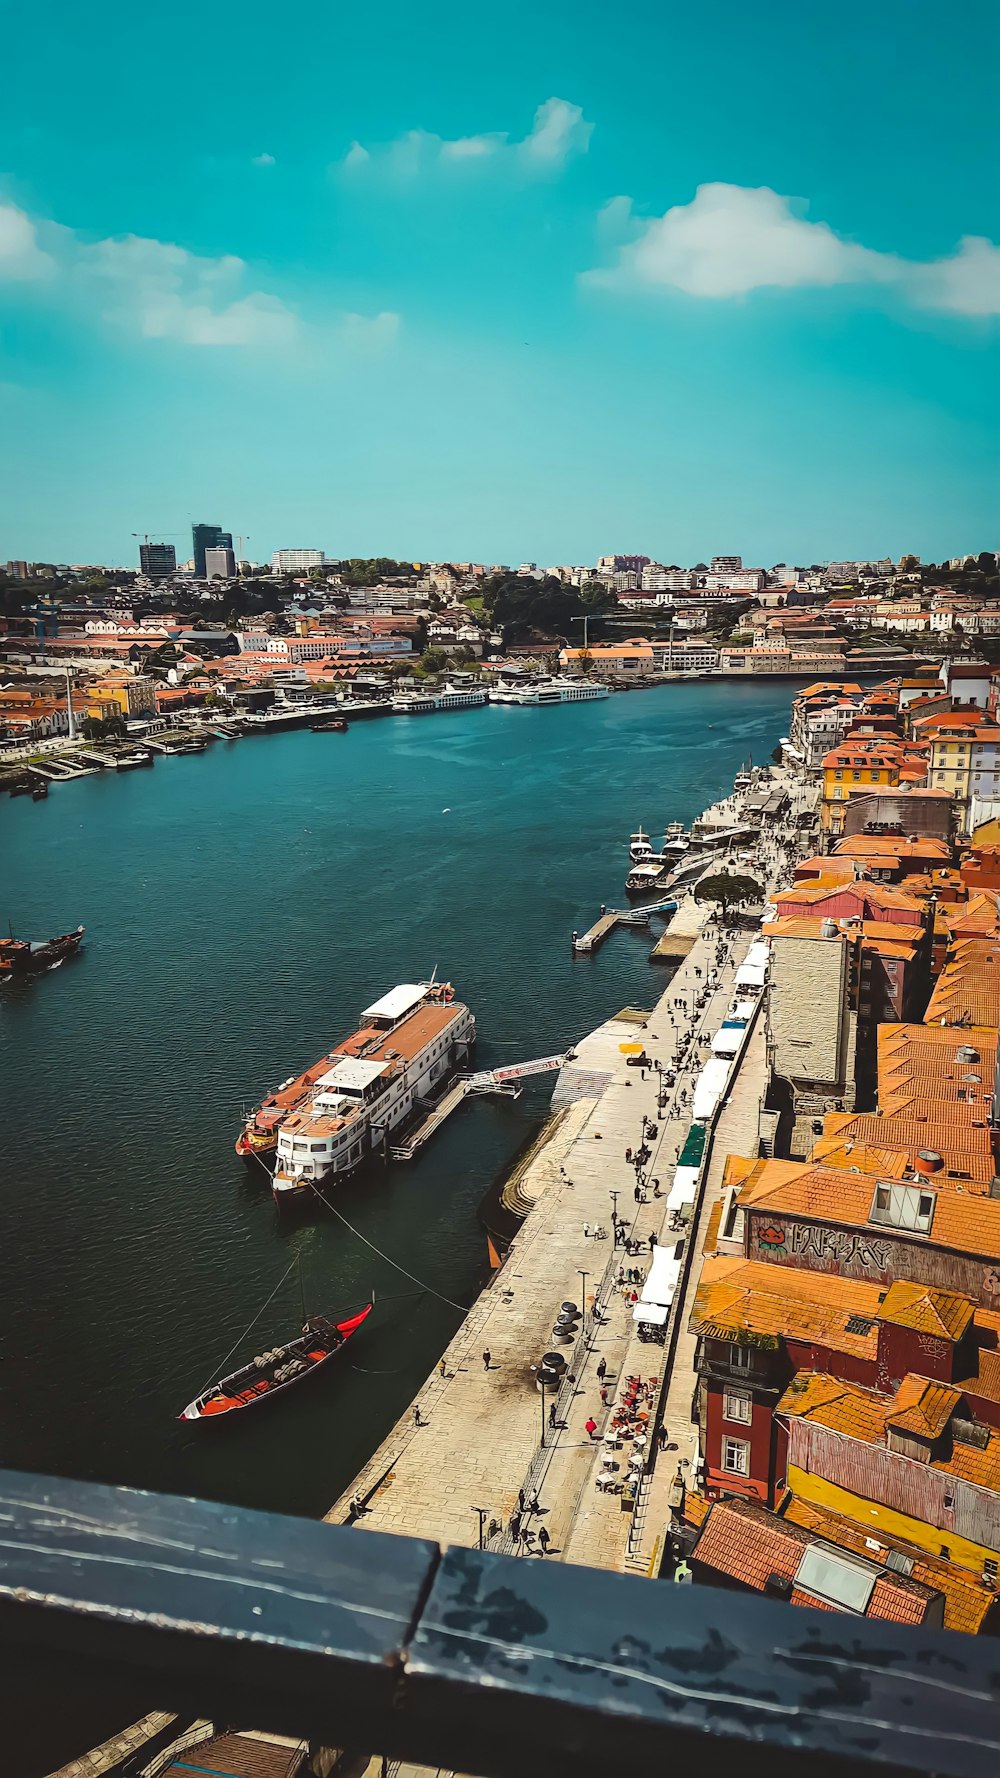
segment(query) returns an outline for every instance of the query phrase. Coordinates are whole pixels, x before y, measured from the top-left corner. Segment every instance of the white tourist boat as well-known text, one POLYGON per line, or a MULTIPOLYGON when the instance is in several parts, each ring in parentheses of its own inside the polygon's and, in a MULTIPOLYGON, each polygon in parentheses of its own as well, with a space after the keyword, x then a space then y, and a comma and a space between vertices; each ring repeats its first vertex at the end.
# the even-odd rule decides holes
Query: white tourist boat
POLYGON ((535 707, 607 698, 610 694, 610 688, 593 681, 568 677, 552 677, 536 681, 526 686, 506 689, 489 694, 492 702, 535 707))
POLYGON ((272 1194, 280 1207, 311 1198, 314 1191, 351 1173, 369 1153, 384 1146, 393 1131, 410 1121, 423 1106, 436 1099, 457 1072, 467 1067, 475 1041, 475 1019, 468 1007, 457 1000, 450 984, 424 983, 398 985, 362 1012, 360 1028, 325 1058, 322 1072, 312 1077, 308 1089, 291 1104, 278 1123, 272 1194))
POLYGON ((487 703, 488 697, 486 690, 480 687, 458 687, 446 684, 437 691, 428 693, 418 692, 400 694, 392 699, 393 714, 414 715, 444 710, 481 707, 487 703))

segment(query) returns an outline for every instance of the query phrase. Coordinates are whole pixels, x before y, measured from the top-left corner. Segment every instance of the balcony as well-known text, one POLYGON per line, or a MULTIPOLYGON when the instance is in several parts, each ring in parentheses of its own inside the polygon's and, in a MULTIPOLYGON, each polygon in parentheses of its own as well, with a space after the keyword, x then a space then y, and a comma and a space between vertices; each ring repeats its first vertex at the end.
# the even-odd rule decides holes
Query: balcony
POLYGON ((1000 1739, 995 1644, 970 1637, 791 1607, 754 1596, 654 1582, 540 1560, 518 1559, 186 1500, 4 1473, 0 1478, 0 1629, 5 1675, 5 1773, 14 1770, 9 1748, 42 1737, 46 1723, 27 1677, 42 1676, 49 1713, 65 1711, 74 1689, 161 1708, 489 1778, 607 1778, 608 1772, 737 1770, 746 1778, 862 1778, 907 1773, 975 1778, 992 1769, 1000 1739))

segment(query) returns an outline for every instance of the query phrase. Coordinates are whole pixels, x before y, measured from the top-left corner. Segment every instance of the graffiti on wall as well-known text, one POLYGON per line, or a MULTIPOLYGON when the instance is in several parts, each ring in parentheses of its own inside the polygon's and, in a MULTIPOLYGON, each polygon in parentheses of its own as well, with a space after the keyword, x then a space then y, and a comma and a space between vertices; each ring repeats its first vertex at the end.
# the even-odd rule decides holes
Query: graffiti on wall
POLYGON ((819 1263, 859 1269, 882 1276, 889 1270, 892 1256, 892 1244, 871 1235, 866 1231, 850 1231, 806 1224, 767 1222, 755 1235, 760 1257, 813 1259, 819 1263))

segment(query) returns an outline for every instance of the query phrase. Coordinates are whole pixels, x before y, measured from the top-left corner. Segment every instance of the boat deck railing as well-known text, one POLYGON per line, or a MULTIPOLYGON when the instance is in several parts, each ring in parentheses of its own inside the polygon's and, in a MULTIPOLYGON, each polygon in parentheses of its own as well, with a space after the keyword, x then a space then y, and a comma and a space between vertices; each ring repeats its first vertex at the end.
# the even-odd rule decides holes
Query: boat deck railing
POLYGON ((994 1640, 789 1605, 760 1596, 613 1574, 547 1559, 514 1558, 422 1540, 69 1481, 0 1473, 0 1647, 5 1675, 4 1744, 8 1770, 50 1770, 45 1738, 100 1702, 125 1725, 150 1710, 174 1711, 335 1748, 493 1778, 607 1778, 607 1774, 735 1772, 747 1778, 978 1777, 995 1768, 1000 1736, 994 1640), (15 1758, 28 1747, 35 1764, 15 1758))

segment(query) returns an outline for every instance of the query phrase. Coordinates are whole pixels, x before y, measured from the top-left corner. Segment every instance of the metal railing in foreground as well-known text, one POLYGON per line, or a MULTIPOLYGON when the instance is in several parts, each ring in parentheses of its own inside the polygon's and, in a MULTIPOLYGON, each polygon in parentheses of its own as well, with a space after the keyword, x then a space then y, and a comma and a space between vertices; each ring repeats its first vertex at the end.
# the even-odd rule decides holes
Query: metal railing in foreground
POLYGON ((721 1771, 725 1759, 745 1778, 792 1778, 909 1772, 980 1778, 1000 1753, 1000 1705, 995 1642, 786 1606, 751 1595, 664 1584, 540 1560, 530 1561, 194 1501, 7 1473, 0 1475, 0 1661, 29 1654, 44 1667, 55 1708, 61 1675, 87 1670, 89 1686, 146 1681, 162 1707, 493 1778, 607 1778, 607 1772, 721 1771))

